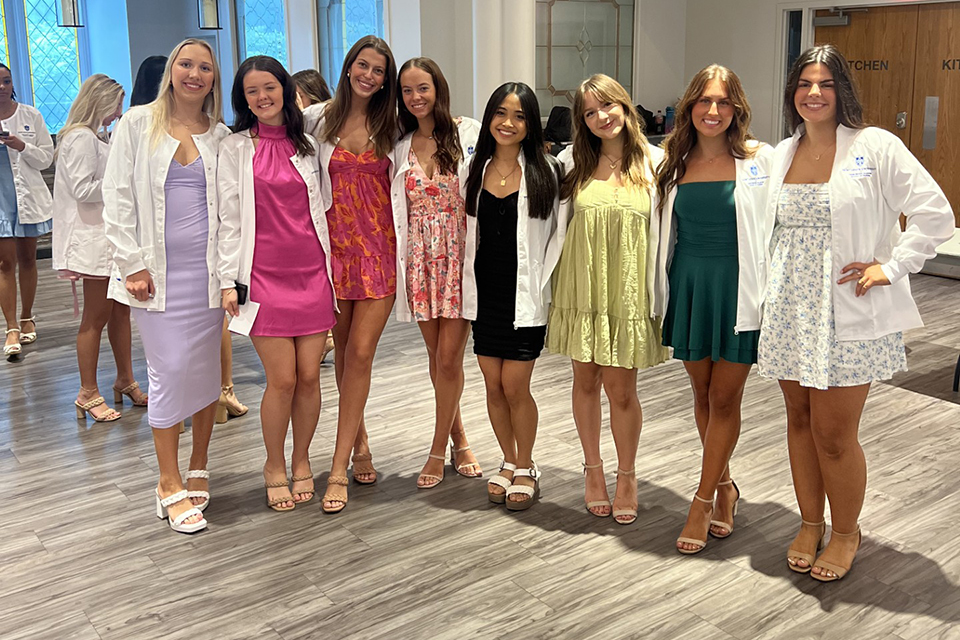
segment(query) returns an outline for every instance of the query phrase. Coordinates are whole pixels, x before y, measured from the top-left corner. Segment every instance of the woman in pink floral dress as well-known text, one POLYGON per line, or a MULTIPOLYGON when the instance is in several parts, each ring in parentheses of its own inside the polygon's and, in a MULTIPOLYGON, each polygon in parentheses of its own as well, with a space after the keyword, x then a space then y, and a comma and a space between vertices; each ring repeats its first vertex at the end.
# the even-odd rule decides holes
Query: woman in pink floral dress
POLYGON ((469 118, 452 118, 449 111, 449 88, 437 64, 428 58, 413 58, 400 67, 398 110, 403 137, 397 146, 396 156, 399 164, 392 191, 398 257, 397 316, 400 321, 417 321, 428 351, 430 376, 435 389, 436 407, 435 433, 428 459, 417 480, 418 489, 433 488, 442 481, 447 443, 451 441, 451 464, 459 474, 474 478, 482 477, 482 471, 468 445, 459 411, 459 403, 464 384, 463 359, 470 323, 462 317, 461 281, 466 229, 466 216, 458 178, 460 164, 472 153, 479 131, 479 123, 469 118))

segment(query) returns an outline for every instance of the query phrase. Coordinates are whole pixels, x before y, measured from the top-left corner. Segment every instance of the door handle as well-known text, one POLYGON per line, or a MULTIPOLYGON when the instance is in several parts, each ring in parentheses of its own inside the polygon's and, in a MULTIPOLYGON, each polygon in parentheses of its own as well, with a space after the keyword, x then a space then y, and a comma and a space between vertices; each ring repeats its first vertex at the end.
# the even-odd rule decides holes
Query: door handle
POLYGON ((896 114, 895 124, 896 128, 901 130, 906 129, 907 123, 907 111, 901 111, 896 114))
POLYGON ((925 100, 925 108, 922 135, 922 149, 929 150, 935 149, 938 120, 939 100, 939 96, 927 96, 925 100))

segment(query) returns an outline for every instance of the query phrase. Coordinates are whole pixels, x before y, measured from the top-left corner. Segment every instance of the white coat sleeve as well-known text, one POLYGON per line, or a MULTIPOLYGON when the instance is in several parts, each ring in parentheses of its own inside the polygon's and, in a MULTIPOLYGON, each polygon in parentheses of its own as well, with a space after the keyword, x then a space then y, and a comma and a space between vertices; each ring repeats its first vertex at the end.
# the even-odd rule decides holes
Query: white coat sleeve
POLYGON ((39 171, 47 169, 52 164, 54 153, 54 145, 51 137, 41 115, 37 112, 34 124, 36 135, 34 143, 30 143, 24 142, 25 146, 23 151, 19 152, 22 159, 33 168, 39 171))
POLYGON ((72 133, 62 141, 58 153, 57 173, 54 180, 64 183, 70 196, 79 203, 93 203, 102 202, 102 178, 96 178, 98 161, 97 148, 98 142, 96 138, 83 132, 72 133))
POLYGON ((107 161, 102 186, 102 192, 104 204, 103 219, 106 238, 114 248, 114 259, 123 278, 146 269, 137 234, 138 218, 134 194, 134 163, 136 154, 137 132, 133 130, 128 116, 119 121, 112 136, 111 151, 107 161))
POLYGON ((909 273, 918 273, 927 260, 936 256, 936 247, 952 238, 955 222, 952 209, 943 191, 933 178, 900 139, 890 134, 888 147, 882 155, 880 162, 882 194, 889 208, 906 214, 906 228, 893 249, 890 260, 880 267, 890 282, 894 283, 909 273))
POLYGON ((238 278, 241 248, 241 206, 239 192, 240 169, 239 165, 241 153, 235 144, 221 143, 219 151, 217 178, 219 201, 218 262, 218 275, 221 289, 233 288, 238 278))

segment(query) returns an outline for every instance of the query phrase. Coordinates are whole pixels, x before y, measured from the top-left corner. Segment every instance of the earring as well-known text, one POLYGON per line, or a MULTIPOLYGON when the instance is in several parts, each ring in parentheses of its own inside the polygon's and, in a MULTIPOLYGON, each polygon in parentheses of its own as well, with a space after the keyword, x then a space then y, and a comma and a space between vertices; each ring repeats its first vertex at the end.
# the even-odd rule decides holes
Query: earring
POLYGON ((348 77, 350 77, 350 73, 348 70, 346 73, 346 77, 350 78, 348 77))
POLYGON ((381 86, 379 90, 383 90, 385 86, 386 85, 381 85, 381 86))

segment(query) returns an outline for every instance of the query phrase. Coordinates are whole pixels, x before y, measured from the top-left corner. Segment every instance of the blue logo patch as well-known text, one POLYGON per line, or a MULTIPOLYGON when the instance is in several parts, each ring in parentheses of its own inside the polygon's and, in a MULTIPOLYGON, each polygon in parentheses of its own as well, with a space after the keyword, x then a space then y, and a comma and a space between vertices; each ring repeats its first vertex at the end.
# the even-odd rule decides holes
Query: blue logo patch
POLYGON ((30 126, 28 125, 24 125, 24 131, 28 131, 30 130, 30 126))
POLYGON ((865 162, 865 158, 862 156, 857 156, 855 161, 857 166, 860 167, 864 166, 865 162))
POLYGON ((759 174, 759 170, 757 166, 753 164, 750 168, 750 172, 752 176, 756 176, 759 174))
POLYGON ((472 146, 468 146, 467 150, 467 154, 469 155, 473 155, 474 153, 474 147, 472 146))

